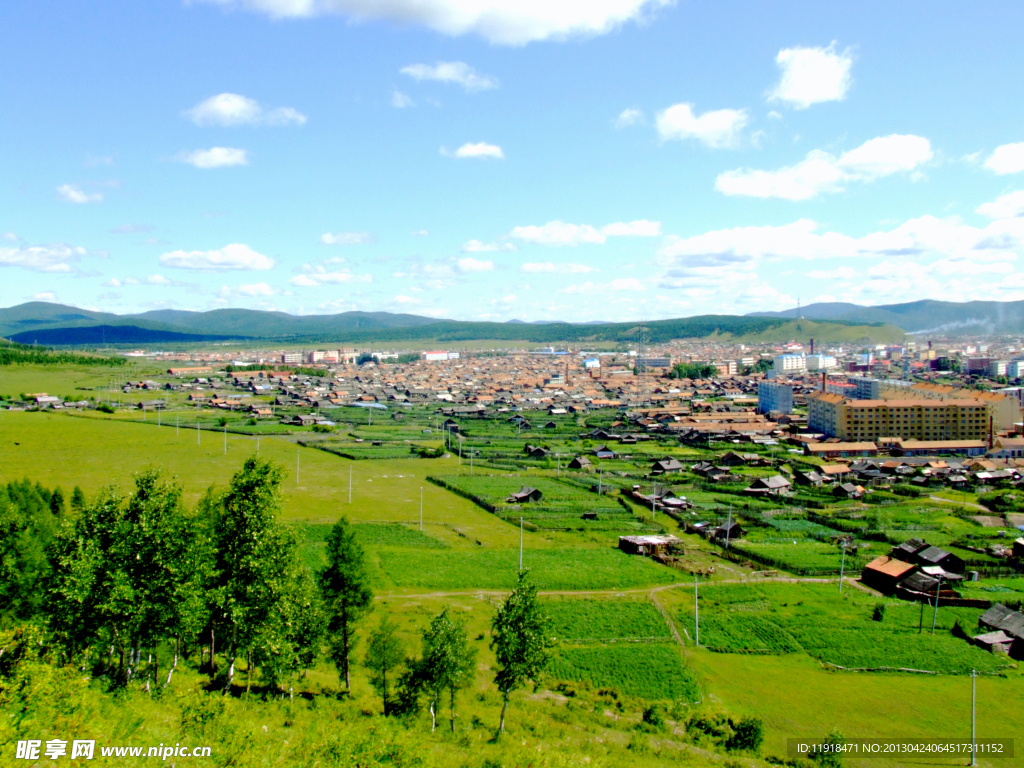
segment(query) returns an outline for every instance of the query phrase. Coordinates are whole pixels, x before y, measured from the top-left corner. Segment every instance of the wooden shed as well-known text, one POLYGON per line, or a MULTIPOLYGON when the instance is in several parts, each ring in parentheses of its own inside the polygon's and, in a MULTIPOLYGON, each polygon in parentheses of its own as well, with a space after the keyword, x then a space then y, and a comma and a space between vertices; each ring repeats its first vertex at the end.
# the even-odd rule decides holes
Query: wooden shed
POLYGON ((677 537, 669 535, 638 535, 634 536, 619 536, 619 549, 627 554, 651 556, 665 554, 669 548, 682 543, 677 537))
POLYGON ((508 503, 518 504, 532 502, 540 501, 543 494, 539 489, 531 487, 525 486, 518 491, 510 495, 507 500, 508 503))
POLYGON ((861 575, 861 580, 864 584, 884 593, 893 593, 902 581, 908 577, 917 569, 917 565, 885 556, 880 556, 865 566, 861 575))

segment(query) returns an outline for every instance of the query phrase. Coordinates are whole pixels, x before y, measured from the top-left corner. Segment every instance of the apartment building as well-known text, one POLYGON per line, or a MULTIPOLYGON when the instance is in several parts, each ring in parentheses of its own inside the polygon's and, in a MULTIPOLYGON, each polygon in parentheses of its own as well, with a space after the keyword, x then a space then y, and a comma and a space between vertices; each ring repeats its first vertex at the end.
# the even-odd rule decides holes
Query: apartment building
POLYGON ((775 412, 789 414, 793 412, 793 390, 791 386, 771 381, 763 380, 758 383, 758 411, 763 414, 775 412))
POLYGON ((775 356, 773 364, 774 368, 777 373, 789 373, 802 372, 806 370, 806 361, 804 355, 794 354, 784 354, 775 356))
POLYGON ((834 369, 838 367, 837 359, 833 356, 822 354, 814 354, 806 356, 805 362, 807 371, 825 371, 834 369))
POLYGON ((886 437, 921 440, 980 440, 988 438, 991 405, 983 400, 954 398, 946 399, 909 398, 905 399, 851 400, 835 394, 820 393, 808 396, 808 429, 852 442, 873 441, 886 437))

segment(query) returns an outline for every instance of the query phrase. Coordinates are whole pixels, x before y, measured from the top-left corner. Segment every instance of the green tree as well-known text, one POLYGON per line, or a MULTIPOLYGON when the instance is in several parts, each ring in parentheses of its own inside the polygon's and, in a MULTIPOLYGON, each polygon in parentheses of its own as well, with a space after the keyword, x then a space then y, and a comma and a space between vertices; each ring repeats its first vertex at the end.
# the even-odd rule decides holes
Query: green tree
POLYGON ((453 619, 447 606, 433 618, 428 628, 423 631, 423 655, 418 665, 423 688, 427 691, 430 697, 430 709, 433 733, 436 726, 436 713, 442 694, 448 692, 450 699, 450 716, 451 730, 455 730, 457 692, 471 684, 475 665, 476 650, 469 645, 464 623, 453 619))
MULTIPOLYGON (((261 649, 259 655, 265 662, 270 658, 265 651, 276 644, 287 642, 287 634, 280 624, 286 618, 285 603, 293 586, 294 538, 279 524, 281 468, 272 462, 252 456, 233 477, 229 489, 222 498, 214 529, 215 561, 213 587, 210 591, 212 610, 210 626, 211 643, 211 673, 216 673, 214 660, 217 635, 223 639, 229 661, 226 686, 231 688, 237 656, 261 649)), ((279 648, 275 652, 283 658, 290 656, 291 648, 279 648)))
POLYGON ((370 636, 363 664, 370 670, 370 683, 382 698, 385 717, 392 713, 391 688, 401 673, 405 663, 404 647, 397 635, 397 627, 388 616, 384 616, 377 628, 370 636))
POLYGON ((29 620, 37 615, 44 601, 43 586, 50 571, 46 550, 58 531, 59 521, 52 511, 53 496, 47 501, 44 490, 26 480, 12 482, 4 486, 0 484, 0 615, 29 620))
POLYGON ((492 634, 491 647, 495 652, 497 668, 495 681, 503 699, 498 733, 504 733, 505 716, 511 693, 525 685, 528 680, 536 681, 549 661, 554 641, 550 631, 550 618, 541 612, 537 599, 537 587, 529 579, 529 569, 519 573, 517 585, 498 609, 492 620, 492 634))
POLYGON ((330 640, 331 657, 344 678, 346 689, 351 692, 350 667, 350 655, 356 639, 354 625, 372 606, 373 594, 370 588, 364 552, 356 537, 355 531, 346 517, 342 517, 332 528, 326 542, 327 567, 319 574, 319 581, 330 640))
POLYGON ((71 497, 70 504, 72 511, 79 515, 86 506, 87 501, 84 493, 80 487, 76 485, 73 490, 71 497))
POLYGON ((64 494, 59 486, 54 489, 54 490, 51 496, 49 505, 51 513, 58 518, 63 516, 65 512, 65 503, 64 494))

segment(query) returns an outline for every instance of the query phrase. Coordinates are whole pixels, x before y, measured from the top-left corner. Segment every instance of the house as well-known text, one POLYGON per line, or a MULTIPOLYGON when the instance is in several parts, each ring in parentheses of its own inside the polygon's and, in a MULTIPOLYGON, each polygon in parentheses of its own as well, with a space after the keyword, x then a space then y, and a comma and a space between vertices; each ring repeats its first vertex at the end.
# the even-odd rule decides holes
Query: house
POLYGON ((537 459, 542 459, 548 456, 548 451, 542 447, 528 444, 524 446, 524 453, 528 455, 530 458, 537 459))
POLYGON ((981 648, 992 652, 1009 654, 1016 639, 1012 636, 1008 635, 1002 630, 997 630, 972 637, 971 642, 981 648))
POLYGON ((557 429, 558 426, 556 422, 552 421, 549 421, 543 425, 544 430, 545 429, 557 429))
POLYGON ((619 549, 627 554, 640 555, 658 555, 665 554, 670 548, 674 548, 682 543, 677 537, 670 535, 640 535, 636 536, 619 536, 619 549))
POLYGON ((585 456, 578 456, 573 458, 571 462, 568 464, 568 468, 573 469, 590 469, 593 465, 589 458, 585 456))
POLYGON ((848 482, 844 482, 836 486, 833 490, 833 494, 838 498, 851 499, 861 499, 865 491, 864 487, 848 482))
POLYGON ((796 484, 811 487, 821 487, 826 480, 816 471, 811 471, 797 470, 794 474, 794 480, 796 484))
POLYGON ((306 415, 300 414, 295 416, 287 423, 300 426, 311 426, 315 423, 316 417, 312 415, 306 415))
POLYGON ((741 538, 746 535, 746 531, 735 521, 729 522, 728 521, 716 527, 712 533, 711 538, 722 542, 735 540, 741 538))
POLYGON ((979 617, 979 627, 1002 631, 1009 635, 1017 640, 1024 640, 1024 616, 1021 612, 1012 610, 1000 603, 995 603, 979 617))
POLYGON ((847 457, 873 457, 878 455, 878 449, 876 444, 872 442, 831 442, 805 444, 804 451, 807 456, 816 456, 822 458, 847 457))
POLYGON ((666 458, 654 461, 651 470, 651 474, 679 474, 683 469, 683 465, 677 460, 667 456, 666 458))
POLYGON ((923 566, 938 566, 948 573, 955 574, 962 574, 965 569, 965 562, 959 557, 934 546, 928 546, 928 547, 915 553, 917 562, 923 566))
POLYGON ((747 493, 761 495, 782 495, 786 494, 791 486, 791 482, 781 475, 776 475, 766 478, 758 478, 748 487, 743 492, 747 493))
POLYGON ((730 467, 737 466, 754 465, 760 463, 761 457, 755 453, 745 453, 741 454, 733 451, 729 451, 722 456, 719 460, 721 465, 730 467))
POLYGON ((1013 543, 1012 552, 1012 557, 1020 559, 1024 558, 1024 537, 1016 539, 1013 543))
POLYGON ((510 495, 507 500, 507 503, 517 504, 540 501, 543 494, 539 489, 527 486, 523 486, 520 490, 510 495))
POLYGON ((611 449, 606 446, 601 446, 593 450, 594 457, 601 459, 611 459, 616 458, 616 453, 611 449))
POLYGON ((866 565, 863 570, 861 576, 862 583, 879 591, 887 594, 895 592, 900 583, 918 569, 916 565, 888 556, 880 556, 866 565))

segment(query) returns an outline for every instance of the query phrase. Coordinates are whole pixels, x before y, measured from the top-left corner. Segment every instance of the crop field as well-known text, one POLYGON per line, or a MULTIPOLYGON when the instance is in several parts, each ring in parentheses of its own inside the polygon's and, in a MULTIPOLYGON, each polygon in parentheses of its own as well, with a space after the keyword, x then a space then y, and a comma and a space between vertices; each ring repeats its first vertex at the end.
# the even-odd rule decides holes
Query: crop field
POLYGON ((461 475, 438 476, 436 481, 475 501, 504 519, 516 522, 520 517, 540 529, 611 530, 626 533, 643 530, 647 527, 630 510, 606 496, 599 496, 575 483, 537 475, 461 475), (535 487, 543 493, 541 501, 518 504, 507 504, 507 497, 525 486, 535 487), (586 512, 597 513, 597 520, 583 520, 582 515, 586 512))
MULTIPOLYGON (((701 642, 717 650, 741 652, 762 649, 784 653, 804 651, 820 661, 849 668, 905 668, 946 673, 964 673, 974 669, 992 673, 1007 666, 1007 660, 976 647, 950 633, 957 620, 969 632, 975 628, 982 609, 939 607, 935 635, 930 635, 932 612, 927 606, 873 597, 848 587, 840 597, 835 585, 767 583, 755 586, 709 585, 701 590, 701 642), (886 605, 882 621, 872 619, 876 605, 886 605), (778 651, 766 644, 768 635, 777 638, 778 651), (784 651, 781 638, 788 637, 791 643, 784 651)), ((693 634, 692 608, 679 616, 693 634)))
POLYGON ((595 599, 566 599, 545 599, 544 609, 552 619, 554 636, 564 643, 577 643, 585 641, 601 641, 631 639, 670 639, 671 635, 662 616, 649 601, 630 599, 601 600, 595 599))
MULTIPOLYGON (((182 482, 186 504, 194 504, 209 487, 225 488, 230 478, 257 449, 256 439, 228 434, 225 454, 223 434, 202 431, 197 442, 196 431, 48 413, 24 413, 0 411, 0 478, 3 482, 28 477, 50 487, 61 486, 67 493, 78 484, 89 498, 112 482, 129 489, 134 473, 153 467, 182 482)), ((452 544, 518 547, 520 531, 465 499, 425 481, 429 469, 459 470, 456 459, 410 459, 375 462, 352 462, 322 451, 300 447, 286 438, 263 438, 259 444, 260 454, 284 466, 283 515, 286 520, 333 522, 344 514, 354 521, 381 522, 412 522, 419 517, 419 493, 423 490, 425 523, 452 525, 469 538, 446 537, 452 544), (348 503, 350 470, 352 479, 352 503, 348 503), (294 471, 299 462, 298 483, 294 471)), ((526 531, 526 546, 533 548, 564 544, 560 538, 545 537, 526 531)))
POLYGON ((714 613, 701 619, 701 644, 713 650, 728 652, 760 652, 772 654, 801 653, 803 649, 792 634, 760 615, 736 612, 738 613, 714 613))
MULTIPOLYGON (((732 550, 762 564, 779 568, 803 575, 816 575, 839 574, 842 566, 843 552, 840 547, 812 540, 797 538, 783 542, 777 539, 766 541, 753 541, 739 540, 729 545, 732 550)), ((868 549, 846 554, 845 568, 851 573, 858 571, 873 558, 888 551, 888 546, 875 543, 861 543, 868 549)))
POLYGON ((684 662, 677 646, 669 643, 652 643, 648 644, 621 644, 602 646, 580 646, 559 648, 547 672, 549 678, 586 682, 595 688, 612 688, 620 692, 653 700, 666 700, 694 702, 701 698, 700 688, 696 675, 684 662))
MULTIPOLYGON (((439 590, 482 589, 508 589, 516 582, 519 565, 519 553, 515 550, 470 550, 434 551, 423 549, 394 550, 382 549, 372 554, 379 564, 387 586, 439 590)), ((557 549, 525 550, 523 561, 524 567, 529 568, 536 584, 543 590, 621 589, 671 583, 681 579, 681 574, 642 558, 628 556, 615 549, 557 549)))
POLYGON ((778 536, 791 538, 796 537, 804 537, 822 540, 827 540, 831 537, 844 534, 843 532, 805 519, 791 519, 772 517, 767 522, 769 529, 756 529, 756 534, 764 534, 773 533, 778 536))

